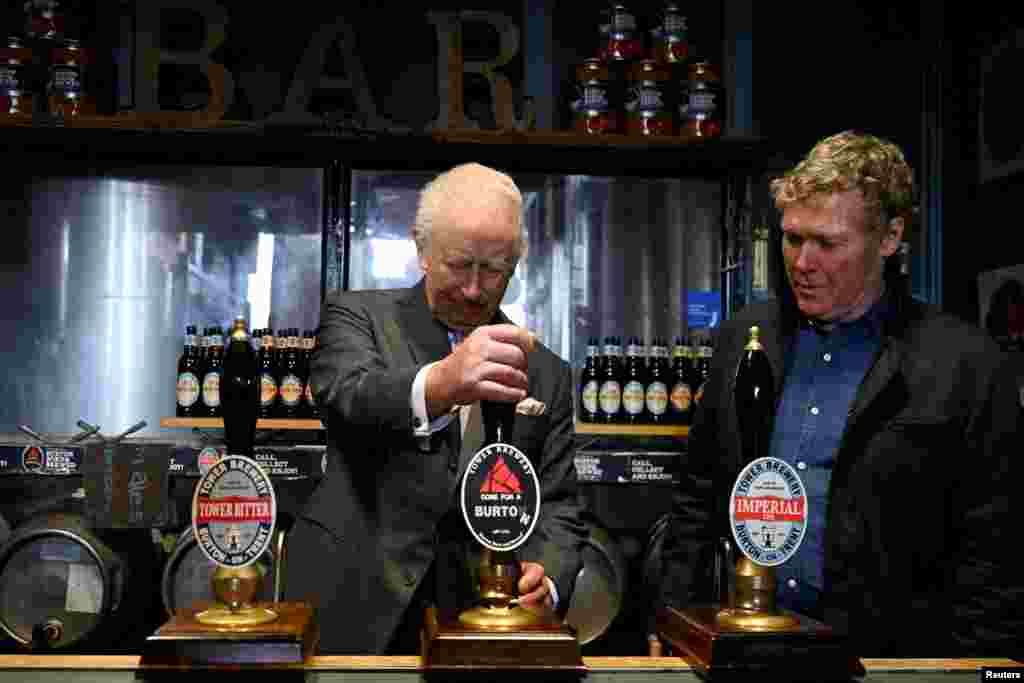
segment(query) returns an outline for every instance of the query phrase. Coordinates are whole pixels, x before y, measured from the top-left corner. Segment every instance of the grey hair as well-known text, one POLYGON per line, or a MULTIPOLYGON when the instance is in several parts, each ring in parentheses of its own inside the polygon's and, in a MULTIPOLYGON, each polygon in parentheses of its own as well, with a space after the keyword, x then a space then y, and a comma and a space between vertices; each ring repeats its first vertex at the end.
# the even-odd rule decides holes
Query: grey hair
POLYGON ((437 176, 426 185, 421 192, 412 231, 412 235, 419 254, 426 254, 429 249, 431 236, 441 213, 446 206, 456 207, 469 202, 479 205, 493 205, 499 197, 516 205, 518 236, 516 247, 516 259, 520 258, 526 251, 526 240, 523 230, 522 208, 523 202, 521 193, 511 177, 499 171, 477 163, 467 163, 455 167, 437 176))

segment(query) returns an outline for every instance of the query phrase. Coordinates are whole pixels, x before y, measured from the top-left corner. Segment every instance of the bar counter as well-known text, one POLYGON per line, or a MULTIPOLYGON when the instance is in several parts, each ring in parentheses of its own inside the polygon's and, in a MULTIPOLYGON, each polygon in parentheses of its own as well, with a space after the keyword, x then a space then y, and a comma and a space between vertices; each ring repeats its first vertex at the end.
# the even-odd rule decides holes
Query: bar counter
MULTIPOLYGON (((139 656, 0 655, 0 683, 125 683, 149 680, 180 680, 186 674, 189 682, 239 680, 301 681, 310 683, 361 682, 378 681, 388 683, 443 680, 443 675, 426 675, 418 657, 350 656, 316 656, 301 665, 250 668, 226 667, 190 667, 141 665, 139 656)), ((1024 680, 1024 664, 1006 659, 864 659, 865 677, 850 680, 867 682, 922 683, 952 683, 983 680, 979 672, 982 667, 1009 667, 1020 673, 1020 680, 1024 680)), ((703 680, 682 659, 675 657, 583 657, 586 672, 577 679, 590 683, 609 682, 638 683, 642 681, 698 681, 703 680)), ((503 672, 506 679, 535 682, 549 678, 541 671, 503 672)), ((480 671, 478 676, 463 677, 459 680, 494 680, 499 677, 497 671, 480 671)), ((560 673, 554 680, 573 680, 560 673)), ((763 683, 763 677, 751 676, 751 680, 763 683)))

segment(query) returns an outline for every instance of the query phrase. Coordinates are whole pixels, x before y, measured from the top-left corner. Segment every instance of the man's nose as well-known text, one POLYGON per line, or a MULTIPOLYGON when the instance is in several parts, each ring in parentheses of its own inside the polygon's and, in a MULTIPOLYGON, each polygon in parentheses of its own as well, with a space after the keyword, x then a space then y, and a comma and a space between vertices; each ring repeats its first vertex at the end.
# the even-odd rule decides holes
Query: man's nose
POLYGON ((811 252, 812 246, 805 241, 800 247, 793 265, 800 270, 809 270, 813 265, 813 257, 811 252))
POLYGON ((480 297, 482 293, 480 281, 480 273, 478 265, 474 265, 471 269, 467 277, 462 286, 462 290, 463 296, 467 299, 476 299, 480 297))

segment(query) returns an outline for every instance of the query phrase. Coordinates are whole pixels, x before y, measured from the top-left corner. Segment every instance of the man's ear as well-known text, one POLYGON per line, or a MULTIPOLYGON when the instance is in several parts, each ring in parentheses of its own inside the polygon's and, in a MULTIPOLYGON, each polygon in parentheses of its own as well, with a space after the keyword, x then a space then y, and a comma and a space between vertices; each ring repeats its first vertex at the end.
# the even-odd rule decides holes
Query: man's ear
POLYGON ((882 228, 883 232, 881 236, 880 250, 881 256, 888 257, 894 254, 899 248, 904 233, 905 225, 904 217, 897 217, 890 220, 887 226, 882 228))

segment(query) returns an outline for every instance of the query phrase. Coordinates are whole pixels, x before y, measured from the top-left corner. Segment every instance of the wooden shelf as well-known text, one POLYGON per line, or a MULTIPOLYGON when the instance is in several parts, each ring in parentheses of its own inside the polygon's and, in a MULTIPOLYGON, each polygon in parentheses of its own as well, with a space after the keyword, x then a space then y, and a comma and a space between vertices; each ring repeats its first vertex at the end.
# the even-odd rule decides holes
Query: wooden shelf
POLYGON ((637 426, 606 424, 576 423, 575 430, 577 434, 619 436, 623 435, 630 436, 666 436, 687 438, 689 431, 689 426, 681 425, 635 425, 637 426))
POLYGON ((454 130, 409 133, 331 128, 312 122, 285 124, 221 121, 211 123, 196 119, 191 111, 148 115, 82 118, 64 126, 28 125, 26 121, 0 120, 0 146, 43 164, 59 163, 64 170, 83 163, 89 168, 98 163, 111 164, 168 163, 318 167, 339 159, 352 169, 433 171, 466 161, 479 161, 509 172, 661 177, 722 177, 791 167, 791 159, 762 137, 730 136, 712 140, 687 140, 680 137, 590 136, 568 131, 484 131, 454 130))
MULTIPOLYGON (((312 419, 258 419, 257 424, 257 429, 274 430, 323 430, 324 426, 320 420, 312 419)), ((212 429, 223 429, 224 425, 222 418, 188 418, 166 417, 160 419, 160 426, 166 428, 189 428, 212 429)))

